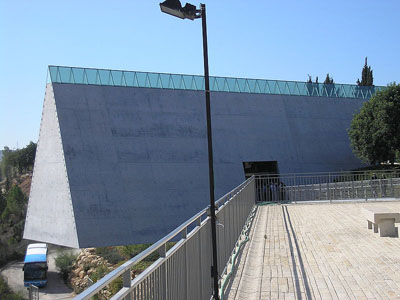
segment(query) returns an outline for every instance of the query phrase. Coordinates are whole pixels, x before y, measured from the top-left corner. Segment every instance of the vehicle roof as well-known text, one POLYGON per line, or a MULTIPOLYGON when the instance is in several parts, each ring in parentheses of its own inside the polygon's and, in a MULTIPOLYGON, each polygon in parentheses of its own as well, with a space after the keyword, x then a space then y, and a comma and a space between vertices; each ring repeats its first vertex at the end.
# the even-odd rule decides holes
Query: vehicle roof
POLYGON ((35 248, 46 248, 47 250, 47 244, 43 243, 32 243, 34 244, 29 244, 28 247, 28 249, 35 248))
POLYGON ((25 258, 24 263, 41 262, 47 262, 47 245, 45 244, 30 244, 27 249, 25 258))

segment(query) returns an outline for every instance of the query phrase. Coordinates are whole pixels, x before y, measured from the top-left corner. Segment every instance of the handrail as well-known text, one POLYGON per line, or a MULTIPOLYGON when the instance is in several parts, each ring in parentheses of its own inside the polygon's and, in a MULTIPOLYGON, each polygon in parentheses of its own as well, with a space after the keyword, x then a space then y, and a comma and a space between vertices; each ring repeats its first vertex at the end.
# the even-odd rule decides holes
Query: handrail
MULTIPOLYGON (((140 284, 140 279, 150 273, 161 264, 162 264, 165 259, 173 255, 180 247, 184 243, 197 233, 201 227, 205 225, 209 219, 208 212, 209 208, 205 208, 179 226, 167 235, 137 255, 106 275, 87 289, 75 297, 74 300, 80 300, 89 299, 121 275, 125 275, 129 273, 129 281, 131 267, 144 259, 157 250, 160 251, 160 248, 165 247, 166 243, 178 235, 185 232, 183 240, 181 240, 173 247, 163 254, 163 256, 154 263, 131 282, 128 289, 125 285, 112 299, 120 299, 129 293, 136 285, 140 284), (187 228, 195 222, 197 222, 197 226, 189 232, 186 232, 187 228), (206 216, 203 221, 201 217, 207 214, 207 218, 206 216)), ((226 194, 216 201, 216 204, 220 205, 221 204, 225 205, 235 197, 230 195, 235 195, 250 183, 254 181, 254 177, 251 177, 230 192, 226 194)), ((254 198, 252 202, 256 202, 254 198)))

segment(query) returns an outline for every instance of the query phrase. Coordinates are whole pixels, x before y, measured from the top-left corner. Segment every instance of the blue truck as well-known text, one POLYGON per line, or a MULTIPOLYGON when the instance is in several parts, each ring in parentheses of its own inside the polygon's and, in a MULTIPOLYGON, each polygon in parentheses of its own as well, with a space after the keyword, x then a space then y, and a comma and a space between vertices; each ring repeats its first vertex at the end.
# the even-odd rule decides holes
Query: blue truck
POLYGON ((47 244, 41 243, 36 243, 34 244, 29 244, 25 256, 23 269, 24 273, 24 286, 28 288, 30 284, 34 285, 38 287, 42 287, 46 286, 47 282, 48 260, 48 249, 47 244))

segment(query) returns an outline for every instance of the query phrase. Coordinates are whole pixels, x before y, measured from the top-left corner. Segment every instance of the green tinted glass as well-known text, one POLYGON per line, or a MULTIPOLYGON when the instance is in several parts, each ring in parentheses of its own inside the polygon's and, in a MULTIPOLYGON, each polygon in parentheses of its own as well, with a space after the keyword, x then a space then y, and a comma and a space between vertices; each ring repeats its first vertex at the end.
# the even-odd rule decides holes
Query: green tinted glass
MULTIPOLYGON (((205 87, 204 77, 196 75, 167 74, 132 71, 107 70, 101 69, 79 68, 59 66, 49 66, 48 71, 49 82, 58 83, 85 84, 117 86, 138 87, 172 89, 204 91, 205 87)), ((295 95, 325 97, 355 98, 368 99, 376 92, 386 88, 375 86, 370 87, 344 84, 324 84, 289 81, 236 78, 230 78, 210 76, 210 90, 216 92, 253 93, 284 95, 295 95)))

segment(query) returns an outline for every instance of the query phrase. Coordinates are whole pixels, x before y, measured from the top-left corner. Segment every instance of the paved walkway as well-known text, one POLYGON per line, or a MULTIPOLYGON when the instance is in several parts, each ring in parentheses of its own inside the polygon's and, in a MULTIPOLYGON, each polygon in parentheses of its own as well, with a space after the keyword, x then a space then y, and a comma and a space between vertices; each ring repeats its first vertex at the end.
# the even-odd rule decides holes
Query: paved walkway
POLYGON ((400 299, 400 238, 380 237, 367 228, 367 222, 361 212, 361 208, 371 206, 388 207, 400 211, 400 202, 375 203, 317 204, 260 206, 250 233, 250 240, 244 248, 236 271, 226 291, 224 299, 286 299, 400 299))

